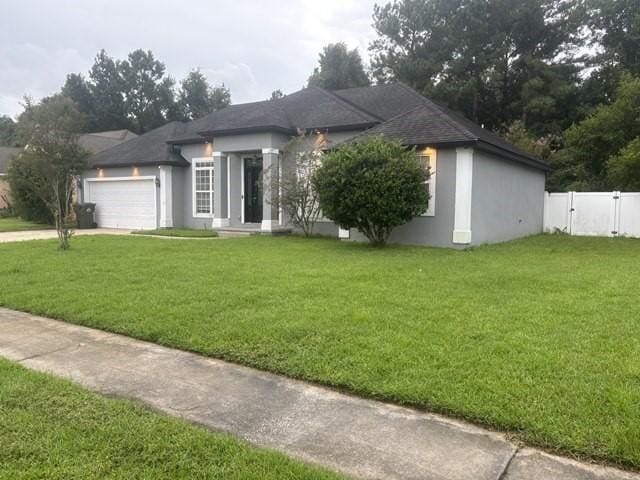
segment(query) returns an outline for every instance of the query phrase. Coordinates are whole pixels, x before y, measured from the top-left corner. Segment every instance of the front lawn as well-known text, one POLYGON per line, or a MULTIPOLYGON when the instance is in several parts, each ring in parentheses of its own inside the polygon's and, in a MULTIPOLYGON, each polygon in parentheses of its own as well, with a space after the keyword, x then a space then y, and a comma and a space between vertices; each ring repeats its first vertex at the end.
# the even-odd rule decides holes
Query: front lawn
POLYGON ((168 229, 144 230, 133 231, 132 234, 141 235, 165 236, 172 237, 195 238, 207 238, 218 237, 218 233, 213 230, 197 229, 175 228, 168 229))
POLYGON ((60 379, 28 370, 0 358, 0 479, 143 479, 274 479, 338 479, 338 476, 287 458, 275 452, 253 448, 228 436, 210 432, 182 421, 152 412, 133 402, 105 398, 60 379))
POLYGON ((43 241, 0 245, 0 305, 47 315, 342 388, 356 393, 464 417, 473 421, 511 431, 531 444, 640 467, 640 240, 542 236, 464 251, 397 246, 378 250, 359 244, 321 239, 252 237, 216 242, 167 242, 149 237, 75 237, 70 252, 58 252, 54 242, 43 241))
POLYGON ((23 220, 17 217, 10 217, 8 218, 0 218, 0 233, 5 232, 21 231, 36 230, 41 230, 50 229, 54 228, 51 225, 41 224, 23 220))

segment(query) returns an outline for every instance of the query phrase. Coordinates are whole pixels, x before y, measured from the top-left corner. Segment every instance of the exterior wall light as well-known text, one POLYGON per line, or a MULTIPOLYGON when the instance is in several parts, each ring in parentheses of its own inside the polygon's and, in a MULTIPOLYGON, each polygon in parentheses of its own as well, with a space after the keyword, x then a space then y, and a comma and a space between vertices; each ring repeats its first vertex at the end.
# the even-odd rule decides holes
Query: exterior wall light
POLYGON ((135 178, 135 176, 139 176, 139 171, 138 167, 133 166, 135 167, 133 167, 133 172, 132 174, 135 178))

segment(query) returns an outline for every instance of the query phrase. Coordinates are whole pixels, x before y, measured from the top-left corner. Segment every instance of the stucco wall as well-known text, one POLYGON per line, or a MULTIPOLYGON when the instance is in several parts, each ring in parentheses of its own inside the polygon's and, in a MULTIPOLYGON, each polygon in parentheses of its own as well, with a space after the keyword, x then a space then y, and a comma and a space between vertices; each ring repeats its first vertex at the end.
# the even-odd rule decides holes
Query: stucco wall
POLYGON ((185 227, 185 217, 183 213, 184 209, 184 198, 185 178, 190 169, 182 167, 174 167, 172 169, 172 216, 174 228, 181 228, 185 227))
MULTIPOLYGON (((253 133, 247 134, 215 137, 210 144, 201 144, 185 145, 181 147, 181 155, 191 164, 194 158, 210 157, 214 151, 220 151, 228 154, 229 176, 230 181, 228 199, 229 205, 229 222, 231 226, 237 226, 242 224, 242 210, 243 206, 242 191, 242 163, 244 155, 261 154, 263 148, 276 148, 281 149, 290 140, 290 136, 277 133, 253 133)), ((212 218, 202 218, 193 216, 192 168, 183 169, 182 177, 182 189, 179 193, 174 189, 174 209, 176 213, 174 220, 174 225, 183 225, 190 228, 211 228, 212 218)), ((356 130, 348 132, 338 132, 327 135, 329 146, 359 133, 356 130)), ((331 233, 331 235, 337 235, 337 227, 330 223, 324 230, 331 233)), ((177 174, 174 168, 174 178, 178 178, 177 174)), ((285 164, 280 168, 286 168, 285 164)))
POLYGON ((545 175, 543 171, 509 161, 485 152, 475 150, 473 158, 473 174, 471 220, 472 240, 473 245, 506 241, 524 236, 541 233, 543 228, 543 216, 545 175))
POLYGON ((9 184, 5 176, 0 176, 0 209, 6 208, 8 206, 4 200, 3 197, 5 197, 10 198, 9 191, 10 191, 9 186, 9 184))
MULTIPOLYGON (((389 241, 393 243, 436 246, 441 247, 460 247, 452 244, 452 235, 454 223, 454 205, 455 191, 456 157, 455 149, 443 149, 437 151, 435 215, 417 217, 406 224, 398 227, 393 231, 389 241)), ((358 232, 352 229, 350 233, 353 240, 366 241, 365 237, 358 232)))
MULTIPOLYGON (((212 217, 208 218, 194 217, 193 212, 192 169, 189 167, 180 167, 183 173, 179 176, 182 180, 182 188, 179 192, 174 190, 173 202, 176 215, 174 218, 174 224, 178 224, 184 227, 200 229, 211 228, 212 221, 212 217), (180 218, 176 218, 179 214, 180 218)), ((203 144, 183 145, 180 150, 182 157, 190 163, 195 158, 212 157, 213 148, 211 144, 203 144)))

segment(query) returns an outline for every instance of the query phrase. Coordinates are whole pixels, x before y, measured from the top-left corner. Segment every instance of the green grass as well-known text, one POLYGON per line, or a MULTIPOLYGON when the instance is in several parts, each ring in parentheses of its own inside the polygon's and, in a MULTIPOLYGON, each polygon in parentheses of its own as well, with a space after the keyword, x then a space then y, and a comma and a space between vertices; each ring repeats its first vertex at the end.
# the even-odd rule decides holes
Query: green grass
POLYGON ((132 232, 133 234, 140 235, 150 235, 174 237, 195 238, 207 238, 218 237, 218 233, 212 230, 198 229, 174 228, 169 229, 141 230, 132 232))
POLYGON ((182 421, 156 413, 130 401, 104 398, 63 380, 28 370, 0 358, 0 479, 139 479, 283 479, 338 479, 337 475, 295 461, 275 452, 253 448, 228 436, 210 432, 182 421))
POLYGON ((53 241, 43 241, 0 245, 0 305, 55 317, 342 388, 359 394, 464 417, 478 423, 510 431, 531 444, 640 468, 640 240, 542 236, 464 251, 395 246, 379 250, 359 244, 321 239, 250 237, 219 242, 167 242, 149 237, 74 237, 71 251, 59 253, 53 241))
POLYGON ((51 225, 41 224, 23 220, 17 217, 11 217, 7 218, 0 218, 0 233, 5 232, 37 230, 50 229, 54 228, 51 225))

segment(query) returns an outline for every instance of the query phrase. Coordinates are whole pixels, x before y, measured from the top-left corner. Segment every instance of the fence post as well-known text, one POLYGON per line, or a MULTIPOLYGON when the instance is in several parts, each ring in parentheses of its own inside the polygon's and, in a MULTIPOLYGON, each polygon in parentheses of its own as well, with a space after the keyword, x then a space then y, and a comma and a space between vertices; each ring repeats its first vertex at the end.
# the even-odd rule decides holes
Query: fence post
POLYGON ((570 191, 569 193, 568 191, 568 216, 569 216, 568 220, 569 234, 573 236, 574 226, 574 210, 575 212, 574 203, 574 196, 575 192, 574 191, 570 191))
POLYGON ((612 231, 611 232, 612 236, 619 236, 620 228, 620 223, 621 191, 613 191, 612 194, 612 200, 613 204, 612 208, 613 212, 611 213, 613 214, 612 231))
POLYGON ((548 218, 549 210, 549 199, 550 193, 546 191, 544 192, 543 211, 543 232, 548 232, 548 228, 549 222, 548 218))

